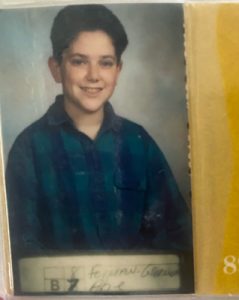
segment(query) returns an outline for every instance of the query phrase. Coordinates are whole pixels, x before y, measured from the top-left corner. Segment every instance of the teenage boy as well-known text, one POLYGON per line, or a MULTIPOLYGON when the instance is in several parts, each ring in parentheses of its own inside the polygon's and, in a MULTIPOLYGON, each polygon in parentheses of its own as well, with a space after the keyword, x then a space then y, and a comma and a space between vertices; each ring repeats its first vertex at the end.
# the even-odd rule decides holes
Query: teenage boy
POLYGON ((160 249, 178 251, 191 249, 191 230, 189 213, 186 205, 180 194, 170 169, 160 149, 142 126, 138 125, 115 114, 109 100, 115 88, 122 66, 121 56, 128 43, 126 32, 117 17, 106 7, 99 5, 79 5, 66 7, 59 12, 54 21, 51 33, 53 56, 49 58, 49 67, 55 81, 61 84, 63 93, 56 97, 55 103, 51 106, 43 117, 24 130, 17 138, 9 154, 6 176, 7 192, 13 258, 43 253, 47 250, 56 250, 64 253, 74 250, 119 250, 160 249))

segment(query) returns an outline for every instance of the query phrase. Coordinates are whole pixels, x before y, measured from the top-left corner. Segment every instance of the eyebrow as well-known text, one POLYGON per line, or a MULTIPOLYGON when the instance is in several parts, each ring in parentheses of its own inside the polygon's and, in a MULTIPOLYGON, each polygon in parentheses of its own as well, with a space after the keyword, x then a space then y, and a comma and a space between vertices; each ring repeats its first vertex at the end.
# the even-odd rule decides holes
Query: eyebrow
MULTIPOLYGON (((84 54, 78 53, 74 53, 70 55, 71 59, 73 57, 78 57, 86 58, 90 57, 84 54)), ((116 58, 116 56, 110 55, 103 55, 101 56, 100 57, 100 58, 107 59, 111 59, 115 60, 116 58)))

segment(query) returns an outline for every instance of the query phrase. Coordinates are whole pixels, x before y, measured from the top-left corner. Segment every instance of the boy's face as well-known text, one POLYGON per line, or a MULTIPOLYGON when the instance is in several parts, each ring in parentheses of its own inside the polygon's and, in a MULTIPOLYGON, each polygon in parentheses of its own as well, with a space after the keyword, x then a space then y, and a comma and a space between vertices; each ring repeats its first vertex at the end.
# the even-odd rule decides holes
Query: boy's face
POLYGON ((99 31, 87 32, 81 32, 65 51, 64 51, 61 64, 58 64, 52 57, 48 62, 54 78, 57 82, 62 83, 65 102, 66 105, 70 105, 83 112, 90 113, 96 112, 102 110, 105 103, 111 96, 115 88, 121 68, 121 64, 118 64, 115 52, 115 49, 111 39, 105 32, 97 30, 99 31))

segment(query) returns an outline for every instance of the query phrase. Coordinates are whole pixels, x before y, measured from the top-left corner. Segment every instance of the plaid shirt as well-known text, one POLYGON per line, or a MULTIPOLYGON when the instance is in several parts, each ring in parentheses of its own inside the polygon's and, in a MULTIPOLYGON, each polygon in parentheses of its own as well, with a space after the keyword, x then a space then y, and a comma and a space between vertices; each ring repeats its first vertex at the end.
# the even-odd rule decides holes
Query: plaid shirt
POLYGON ((21 256, 41 253, 46 250, 68 251, 75 250, 169 249, 174 250, 180 250, 191 249, 191 226, 189 213, 186 205, 180 194, 168 165, 162 153, 154 141, 142 127, 115 114, 110 104, 106 104, 103 124, 95 140, 76 130, 71 120, 64 110, 63 97, 58 95, 55 103, 51 106, 45 115, 26 129, 18 136, 9 154, 6 177, 8 205, 13 256, 21 256))

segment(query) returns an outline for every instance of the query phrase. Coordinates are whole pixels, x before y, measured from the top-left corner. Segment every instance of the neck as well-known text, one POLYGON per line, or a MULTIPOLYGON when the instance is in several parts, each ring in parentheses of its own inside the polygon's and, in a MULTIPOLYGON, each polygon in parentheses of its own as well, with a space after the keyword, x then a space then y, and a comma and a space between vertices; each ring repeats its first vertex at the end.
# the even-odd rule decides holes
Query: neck
POLYGON ((104 113, 103 107, 99 110, 95 112, 88 112, 82 109, 73 103, 71 103, 68 101, 64 101, 64 104, 65 110, 69 116, 72 120, 76 129, 84 133, 92 139, 96 137, 99 130, 103 121, 104 113))

